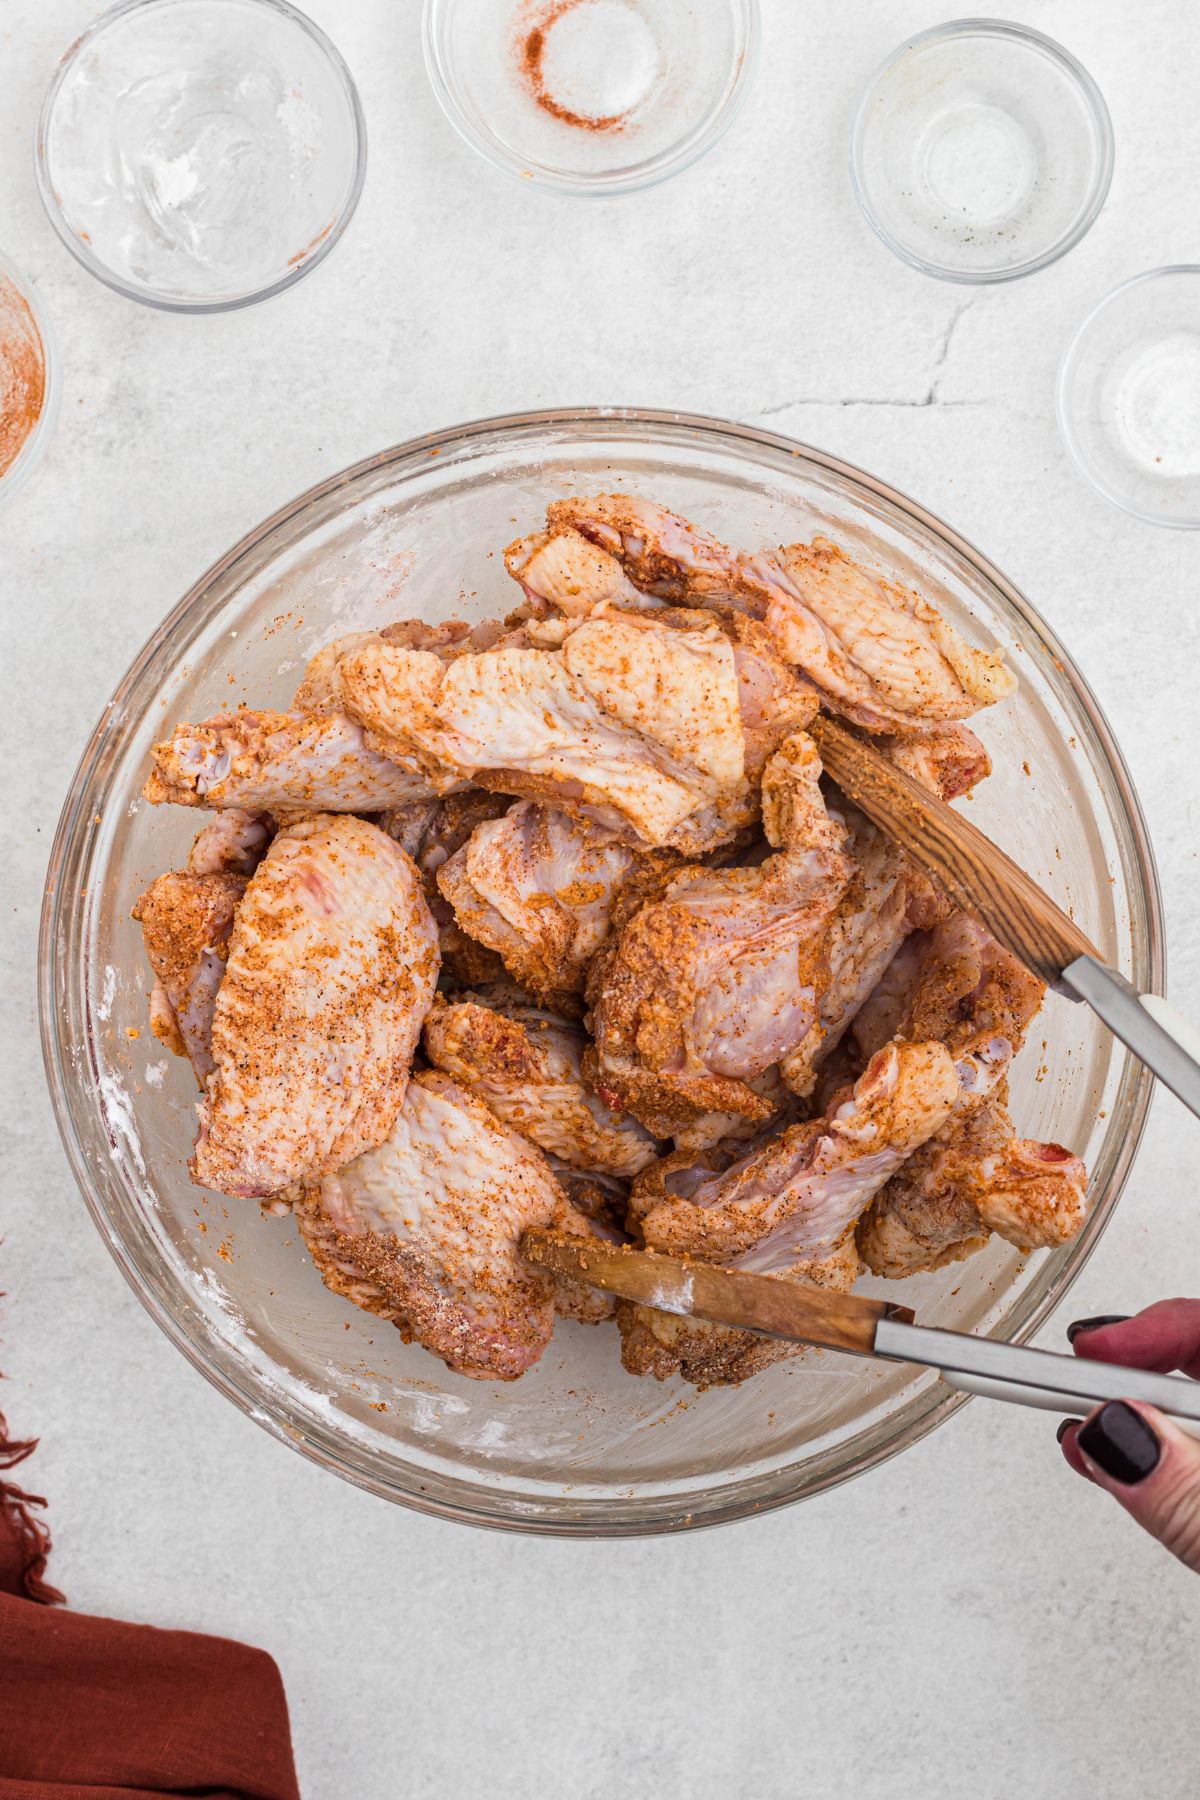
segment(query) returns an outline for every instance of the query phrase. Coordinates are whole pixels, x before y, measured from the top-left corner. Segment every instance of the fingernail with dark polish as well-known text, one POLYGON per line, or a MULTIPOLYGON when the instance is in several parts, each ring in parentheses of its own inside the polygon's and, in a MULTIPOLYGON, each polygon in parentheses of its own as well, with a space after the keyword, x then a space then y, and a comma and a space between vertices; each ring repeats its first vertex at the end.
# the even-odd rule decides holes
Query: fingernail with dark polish
POLYGON ((1132 1315, 1101 1315, 1074 1321, 1067 1326, 1066 1333, 1069 1342, 1073 1345, 1077 1335, 1126 1321, 1132 1315))
POLYGON ((1056 1437, 1059 1444, 1061 1445, 1068 1430, 1079 1421, 1073 1418, 1064 1418, 1059 1424, 1056 1430, 1056 1437))
POLYGON ((1154 1432, 1142 1416, 1124 1401, 1111 1401, 1081 1426, 1076 1441, 1082 1453, 1104 1473, 1122 1485, 1136 1485, 1149 1476, 1158 1465, 1161 1455, 1161 1446, 1154 1432))

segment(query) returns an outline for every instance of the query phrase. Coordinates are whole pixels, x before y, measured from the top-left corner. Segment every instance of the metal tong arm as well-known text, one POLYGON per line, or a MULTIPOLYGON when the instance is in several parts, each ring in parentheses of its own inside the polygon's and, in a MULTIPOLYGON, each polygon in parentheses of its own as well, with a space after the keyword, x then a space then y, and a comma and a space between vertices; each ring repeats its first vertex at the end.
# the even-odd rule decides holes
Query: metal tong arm
POLYGON ((950 1387, 1080 1418, 1104 1401, 1118 1399, 1141 1401, 1155 1406, 1190 1435, 1200 1437, 1200 1383, 1179 1377, 910 1324, 884 1317, 876 1326, 875 1353, 889 1358, 923 1364, 939 1370, 950 1387))

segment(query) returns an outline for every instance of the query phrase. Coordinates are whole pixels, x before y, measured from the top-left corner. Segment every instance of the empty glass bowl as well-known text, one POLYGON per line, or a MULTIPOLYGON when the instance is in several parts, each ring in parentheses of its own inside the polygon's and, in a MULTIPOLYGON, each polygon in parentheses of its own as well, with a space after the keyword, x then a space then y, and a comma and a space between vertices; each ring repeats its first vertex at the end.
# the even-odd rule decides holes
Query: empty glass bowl
MULTIPOLYGON (((625 1375, 614 1329, 561 1321, 542 1361, 514 1384, 466 1380, 322 1286, 288 1220, 191 1187, 186 1162, 197 1123, 195 1079, 146 1030, 149 972, 130 906, 152 877, 182 865, 198 823, 194 812, 141 801, 151 747, 170 723, 250 704, 287 705, 310 653, 346 631, 409 616, 502 616, 515 597, 497 548, 540 523, 548 499, 621 487, 662 500, 733 543, 754 547, 827 533, 895 579, 923 588, 970 637, 999 639, 1021 679, 1018 694, 979 722, 996 770, 974 795, 970 815, 1016 856, 1141 990, 1162 990, 1159 894, 1137 802, 1102 717, 1067 653, 1003 576, 951 530, 884 484, 822 453, 758 430, 680 414, 615 411, 533 414, 460 427, 381 453, 304 494, 233 547, 187 594, 136 658, 86 748, 64 808, 48 873, 40 967, 43 1044, 56 1115, 80 1189, 107 1244, 161 1328, 223 1392, 280 1439, 376 1493, 443 1516, 531 1531, 616 1535, 695 1526, 757 1513, 836 1483, 911 1444, 959 1404, 929 1371, 829 1353, 779 1364, 735 1391, 625 1375)), ((1087 1158, 1094 1206, 1081 1236, 1062 1251, 1025 1256, 998 1239, 971 1260, 898 1284, 866 1284, 912 1305, 924 1322, 1008 1338, 1027 1338, 1061 1296, 1108 1220, 1137 1147, 1152 1080, 1087 1009, 1052 995, 1013 1076, 1012 1112, 1021 1132, 1067 1145, 1087 1158)))
POLYGON ((1075 463, 1101 494, 1149 523, 1186 528, 1200 528, 1200 265, 1181 265, 1153 270, 1129 280, 1107 296, 1082 323, 1061 364, 1057 387, 1057 407, 1061 431, 1075 463))
POLYGON ((241 306, 280 292, 326 257, 354 213, 365 173, 365 128, 357 93, 344 61, 324 33, 286 0, 125 0, 97 20, 68 50, 48 87, 39 122, 35 162, 41 196, 58 235, 91 273, 130 298, 166 309, 197 312, 241 306))
POLYGON ((53 429, 59 401, 60 383, 58 356, 45 312, 34 290, 13 265, 0 254, 0 506, 15 494, 39 461, 53 429))
POLYGON ((612 195, 648 186, 687 167, 715 143, 732 121, 748 93, 758 53, 759 0, 425 0, 424 52, 431 84, 450 121, 469 144, 495 165, 535 185, 577 195, 612 195))
POLYGON ((989 19, 966 19, 927 30, 901 46, 882 66, 863 96, 852 131, 851 170, 854 191, 871 226, 890 249, 920 271, 948 280, 981 283, 1012 279, 1044 267, 1076 244, 1094 222, 1107 195, 1113 166, 1113 134, 1105 102, 1091 77, 1064 48, 1031 28, 989 19))

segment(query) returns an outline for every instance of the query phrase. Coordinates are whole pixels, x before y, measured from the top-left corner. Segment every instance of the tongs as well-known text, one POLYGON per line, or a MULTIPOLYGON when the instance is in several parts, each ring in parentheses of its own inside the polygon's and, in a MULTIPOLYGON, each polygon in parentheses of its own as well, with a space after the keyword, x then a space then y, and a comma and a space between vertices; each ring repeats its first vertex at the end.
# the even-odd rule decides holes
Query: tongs
POLYGON ((821 714, 810 726, 827 773, 877 826, 895 840, 956 905, 979 919, 997 940, 1034 973, 1068 998, 1086 1002, 1105 1024, 1194 1114, 1200 1115, 1200 1033, 1161 996, 1141 993, 1105 961, 1090 940, 1030 877, 972 823, 861 740, 821 714))
POLYGON ((1116 1399, 1141 1401, 1156 1407, 1192 1436, 1200 1437, 1200 1383, 1116 1364, 1098 1362, 921 1325, 910 1309, 885 1300, 833 1292, 770 1276, 764 1276, 553 1231, 530 1230, 520 1239, 524 1259, 550 1274, 585 1283, 617 1297, 659 1310, 811 1345, 933 1368, 952 1389, 1081 1418, 1098 1405, 1116 1399))

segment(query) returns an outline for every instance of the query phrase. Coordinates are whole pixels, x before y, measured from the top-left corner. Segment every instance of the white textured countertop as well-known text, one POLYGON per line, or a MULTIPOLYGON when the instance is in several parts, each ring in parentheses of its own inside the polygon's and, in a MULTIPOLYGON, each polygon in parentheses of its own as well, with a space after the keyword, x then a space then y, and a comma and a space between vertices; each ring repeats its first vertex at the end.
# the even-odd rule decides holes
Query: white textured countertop
MULTIPOLYGON (((356 73, 370 126, 368 185, 348 237, 313 276, 266 305, 210 319, 160 315, 109 294, 70 259, 40 211, 30 165, 35 112, 53 61, 98 9, 79 0, 0 0, 0 247, 34 279, 56 325, 66 374, 60 427, 39 475, 0 517, 7 794, 0 816, 3 997, 2 1403, 15 1430, 44 1437, 28 1477, 51 1501, 56 1578, 76 1607, 239 1635, 274 1651, 287 1683, 305 1800, 558 1795, 700 1800, 1048 1795, 1070 1800, 1138 1793, 1174 1800, 1196 1793, 1196 1583, 1059 1462, 1051 1419, 976 1402, 931 1438, 867 1478, 801 1507, 709 1534, 611 1545, 531 1541, 462 1530, 389 1508, 290 1454, 231 1408, 167 1345, 127 1289, 87 1219, 58 1144, 35 1042, 34 945, 48 843, 76 756, 108 693, 153 625, 208 563, 262 517, 316 480, 386 443, 478 415, 558 403, 612 402, 692 409, 765 423, 863 464, 947 517, 1019 584, 1069 644, 1123 743, 1150 822, 1165 891, 1173 998, 1200 1017, 1200 922, 1196 907, 1200 537, 1146 528, 1094 497, 1069 465, 1053 420, 1053 372, 1067 337, 1096 298, 1139 269, 1199 257, 1200 39, 1177 0, 1049 0, 1012 9, 1076 51, 1108 97, 1118 142, 1115 184, 1099 224, 1068 259, 1026 282, 974 292, 918 277, 880 248, 856 212, 844 168, 848 124, 862 81, 895 42, 944 16, 927 3, 765 0, 766 52, 746 113, 695 170, 645 195, 593 205, 542 197, 491 171, 455 137, 438 111, 420 65, 418 0, 306 0, 356 73)), ((1200 1126, 1162 1094, 1117 1219, 1044 1340, 1060 1348, 1065 1320, 1200 1288, 1200 1126)))

